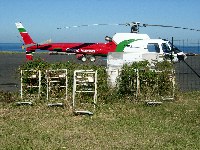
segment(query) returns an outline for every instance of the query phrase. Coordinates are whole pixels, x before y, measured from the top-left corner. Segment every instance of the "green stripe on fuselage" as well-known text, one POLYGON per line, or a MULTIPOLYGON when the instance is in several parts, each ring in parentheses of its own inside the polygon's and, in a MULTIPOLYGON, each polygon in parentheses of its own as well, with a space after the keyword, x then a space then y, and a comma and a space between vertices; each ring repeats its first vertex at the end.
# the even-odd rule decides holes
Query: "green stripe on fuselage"
POLYGON ((21 32, 25 32, 27 31, 23 28, 18 28, 18 31, 21 32))
POLYGON ((138 40, 141 40, 139 39, 128 39, 130 40, 125 40, 121 42, 117 45, 116 52, 123 52, 126 46, 127 48, 127 44, 128 46, 129 44, 138 40))

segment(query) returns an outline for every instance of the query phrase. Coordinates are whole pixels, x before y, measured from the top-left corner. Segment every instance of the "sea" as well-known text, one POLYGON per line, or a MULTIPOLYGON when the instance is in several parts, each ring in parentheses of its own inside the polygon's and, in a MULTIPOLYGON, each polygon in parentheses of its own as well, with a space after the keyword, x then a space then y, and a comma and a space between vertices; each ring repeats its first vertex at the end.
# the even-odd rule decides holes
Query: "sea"
POLYGON ((22 50, 22 45, 24 44, 20 43, 0 43, 0 52, 4 51, 9 52, 25 52, 25 50, 22 50))
MULTIPOLYGON (((26 51, 21 49, 23 48, 21 48, 23 44, 21 43, 0 43, 0 52, 24 52, 26 51)), ((178 48, 185 53, 189 53, 200 54, 200 48, 199 44, 198 46, 188 46, 176 45, 177 49, 178 48)), ((39 50, 36 52, 43 52, 45 51, 41 51, 39 50)))

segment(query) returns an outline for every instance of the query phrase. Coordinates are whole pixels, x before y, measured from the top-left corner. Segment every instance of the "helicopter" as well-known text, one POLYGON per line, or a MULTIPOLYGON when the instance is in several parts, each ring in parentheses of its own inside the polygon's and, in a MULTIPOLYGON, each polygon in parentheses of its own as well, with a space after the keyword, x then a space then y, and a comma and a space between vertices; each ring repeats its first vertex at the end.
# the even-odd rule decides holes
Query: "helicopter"
POLYGON ((77 58, 83 60, 81 61, 86 61, 88 56, 89 56, 91 61, 95 61, 95 56, 105 56, 109 53, 107 52, 114 52, 116 48, 117 45, 113 42, 101 43, 53 43, 49 40, 42 43, 37 43, 33 41, 33 40, 22 24, 21 22, 16 22, 18 23, 15 23, 18 30, 24 42, 24 44, 21 48, 26 49, 26 59, 28 60, 32 60, 33 58, 33 51, 34 53, 36 49, 44 50, 48 50, 51 52, 63 53, 70 54, 75 54, 77 58))
MULTIPOLYGON (((189 29, 190 28, 175 27, 173 26, 155 25, 144 24, 141 26, 139 22, 134 22, 123 24, 92 24, 95 25, 123 25, 131 27, 131 33, 116 33, 112 38, 108 36, 105 37, 105 43, 52 43, 50 39, 41 43, 37 43, 33 41, 33 40, 22 24, 21 22, 16 22, 16 26, 24 42, 22 48, 26 49, 26 60, 33 60, 33 53, 36 49, 45 50, 59 54, 59 53, 72 54, 76 55, 76 58, 84 62, 89 59, 92 63, 96 60, 96 56, 107 57, 108 53, 113 52, 136 52, 145 53, 147 52, 158 53, 161 55, 169 56, 173 56, 174 61, 179 61, 181 57, 181 59, 185 59, 186 55, 176 47, 176 51, 173 51, 174 47, 169 41, 161 39, 152 39, 146 34, 139 34, 139 27, 145 27, 150 26, 171 27, 176 28, 189 29)), ((64 27, 67 28, 87 26, 90 25, 79 25, 81 26, 64 27)), ((189 30, 195 30, 194 28, 189 30)), ((56 29, 61 29, 60 27, 56 29)))

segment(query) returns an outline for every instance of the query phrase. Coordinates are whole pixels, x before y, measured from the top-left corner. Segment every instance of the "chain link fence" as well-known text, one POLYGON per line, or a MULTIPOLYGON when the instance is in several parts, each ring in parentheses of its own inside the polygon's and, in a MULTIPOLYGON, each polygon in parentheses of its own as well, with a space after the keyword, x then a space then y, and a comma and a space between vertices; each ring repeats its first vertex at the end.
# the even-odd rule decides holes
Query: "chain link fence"
POLYGON ((187 56, 187 59, 178 63, 174 64, 175 70, 176 80, 177 85, 178 83, 178 88, 182 91, 193 91, 200 90, 200 56, 187 56))

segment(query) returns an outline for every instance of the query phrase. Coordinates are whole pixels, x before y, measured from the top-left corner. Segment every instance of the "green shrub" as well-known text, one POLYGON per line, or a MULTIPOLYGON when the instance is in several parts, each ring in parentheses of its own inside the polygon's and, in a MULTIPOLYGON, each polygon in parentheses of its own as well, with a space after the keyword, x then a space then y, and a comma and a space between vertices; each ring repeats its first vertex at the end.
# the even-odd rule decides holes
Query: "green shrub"
POLYGON ((161 97, 165 97, 170 95, 173 96, 173 88, 174 90, 173 79, 174 75, 172 71, 173 67, 171 63, 167 61, 160 62, 156 62, 154 65, 154 69, 152 69, 152 68, 147 61, 142 61, 140 62, 135 62, 130 65, 127 65, 127 64, 122 67, 120 75, 118 79, 118 93, 123 96, 125 95, 130 97, 131 95, 132 99, 155 99, 161 97))
MULTIPOLYGON (((118 100, 124 98, 133 100, 136 99, 154 99, 162 96, 162 97, 166 96, 173 95, 173 87, 172 80, 171 76, 174 76, 172 71, 173 67, 171 63, 167 61, 160 62, 156 62, 153 70, 147 61, 134 62, 130 65, 125 64, 122 68, 119 76, 117 80, 117 88, 110 88, 107 82, 108 77, 105 66, 101 66, 85 64, 78 64, 70 62, 62 63, 61 62, 55 63, 50 63, 46 62, 41 59, 35 59, 37 60, 27 62, 25 65, 20 66, 19 70, 31 70, 29 69, 41 70, 42 74, 43 90, 45 94, 45 86, 46 82, 45 77, 45 71, 48 69, 67 69, 68 87, 68 94, 71 96, 73 85, 73 76, 74 70, 97 70, 98 74, 98 101, 107 102, 118 100)), ((26 80, 23 81, 26 82, 26 80)))

